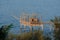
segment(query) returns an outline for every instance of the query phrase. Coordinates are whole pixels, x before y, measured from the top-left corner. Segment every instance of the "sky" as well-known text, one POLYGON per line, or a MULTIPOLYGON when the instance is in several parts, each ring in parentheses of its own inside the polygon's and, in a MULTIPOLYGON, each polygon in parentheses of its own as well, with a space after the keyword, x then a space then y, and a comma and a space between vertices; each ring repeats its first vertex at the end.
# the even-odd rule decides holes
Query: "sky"
MULTIPOLYGON (((14 24, 15 26, 19 26, 20 25, 18 20, 17 20, 11 16, 11 15, 15 16, 20 17, 20 15, 24 12, 29 14, 32 13, 37 13, 37 14, 42 16, 43 21, 50 21, 48 20, 53 19, 54 16, 60 16, 60 0, 0 0, 0 23, 4 25, 5 24, 15 23, 14 24)), ((14 27, 16 28, 12 30, 19 30, 18 27, 14 27)))

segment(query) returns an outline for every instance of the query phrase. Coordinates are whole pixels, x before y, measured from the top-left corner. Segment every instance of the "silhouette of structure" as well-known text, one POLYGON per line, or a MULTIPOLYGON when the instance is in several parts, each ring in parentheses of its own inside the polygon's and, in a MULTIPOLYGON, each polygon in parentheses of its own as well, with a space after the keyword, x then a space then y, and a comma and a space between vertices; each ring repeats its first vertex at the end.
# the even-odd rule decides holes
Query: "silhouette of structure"
MULTIPOLYGON (((33 30, 33 27, 38 26, 36 27, 41 27, 42 31, 44 28, 43 24, 53 24, 53 22, 43 22, 42 19, 41 15, 38 16, 37 14, 25 14, 25 13, 21 15, 20 18, 13 16, 14 18, 19 19, 21 20, 19 20, 20 24, 20 30, 21 32, 23 28, 21 28, 23 24, 24 28, 24 30, 28 30, 26 28, 26 26, 29 26, 30 30, 33 30)), ((50 31, 51 29, 53 27, 50 27, 50 31)))

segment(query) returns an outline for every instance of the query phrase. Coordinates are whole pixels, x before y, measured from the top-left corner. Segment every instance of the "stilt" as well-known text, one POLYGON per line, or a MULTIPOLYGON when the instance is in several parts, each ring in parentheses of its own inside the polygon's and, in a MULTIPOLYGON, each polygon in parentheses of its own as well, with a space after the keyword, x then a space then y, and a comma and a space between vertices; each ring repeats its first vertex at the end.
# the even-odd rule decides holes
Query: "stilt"
POLYGON ((44 28, 42 23, 40 26, 41 26, 43 32, 44 28))
POLYGON ((32 30, 32 26, 29 26, 30 30, 31 32, 32 30))
POLYGON ((20 25, 20 33, 22 33, 22 25, 20 25))
POLYGON ((40 25, 38 28, 38 32, 40 29, 40 25))
POLYGON ((32 33, 33 31, 33 26, 32 28, 32 33))
POLYGON ((34 39, 34 37, 33 26, 31 27, 32 29, 32 40, 34 39))

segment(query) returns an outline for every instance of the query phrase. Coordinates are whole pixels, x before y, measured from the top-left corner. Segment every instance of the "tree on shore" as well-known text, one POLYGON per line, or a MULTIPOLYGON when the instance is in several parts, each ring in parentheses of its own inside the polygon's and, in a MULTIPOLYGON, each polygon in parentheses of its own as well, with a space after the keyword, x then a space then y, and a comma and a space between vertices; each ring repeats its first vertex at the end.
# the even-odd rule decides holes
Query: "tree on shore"
POLYGON ((10 29, 10 27, 11 29, 13 25, 11 24, 9 25, 5 25, 1 26, 0 31, 0 40, 5 40, 8 34, 8 32, 10 29))
POLYGON ((50 21, 54 23, 54 29, 55 27, 54 32, 54 36, 55 40, 60 40, 60 15, 58 18, 57 15, 54 19, 50 19, 52 20, 50 21))

